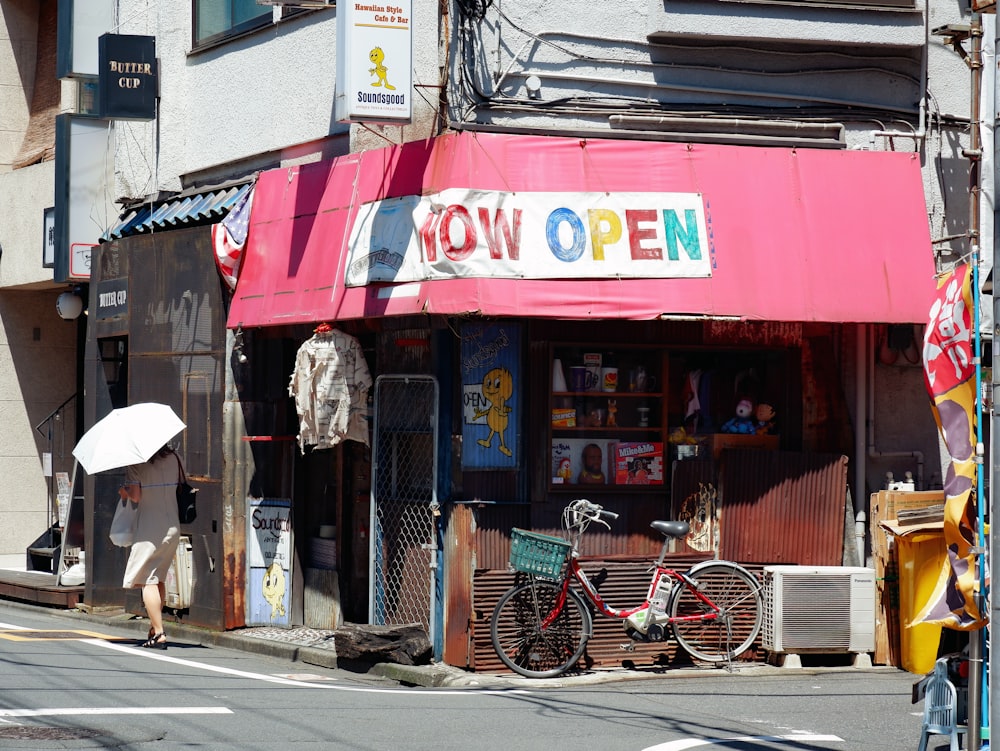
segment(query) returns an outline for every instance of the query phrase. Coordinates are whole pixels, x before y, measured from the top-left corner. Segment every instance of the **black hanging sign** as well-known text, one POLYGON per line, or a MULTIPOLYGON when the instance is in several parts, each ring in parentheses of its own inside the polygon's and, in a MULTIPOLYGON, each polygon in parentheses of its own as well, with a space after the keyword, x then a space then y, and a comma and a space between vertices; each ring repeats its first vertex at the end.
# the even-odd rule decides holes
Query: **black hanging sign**
POLYGON ((155 51, 155 37, 149 36, 104 34, 98 38, 99 67, 99 94, 100 116, 105 119, 136 120, 155 120, 155 107, 158 88, 158 68, 155 51))

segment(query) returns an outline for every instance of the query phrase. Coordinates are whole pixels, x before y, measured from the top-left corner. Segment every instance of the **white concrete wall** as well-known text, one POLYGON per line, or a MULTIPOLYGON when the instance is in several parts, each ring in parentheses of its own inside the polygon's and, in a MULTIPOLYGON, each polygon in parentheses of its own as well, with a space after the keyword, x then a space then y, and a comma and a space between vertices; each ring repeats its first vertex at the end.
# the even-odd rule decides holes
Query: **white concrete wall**
MULTIPOLYGON (((50 481, 43 473, 42 454, 52 452, 55 471, 71 472, 75 429, 74 405, 54 428, 51 442, 34 428, 75 391, 76 353, 76 323, 61 320, 55 312, 55 298, 66 287, 53 284, 53 271, 43 267, 43 210, 54 205, 54 161, 50 161, 15 170, 11 169, 27 130, 35 76, 38 24, 38 4, 29 0, 0 0, 0 251, 0 426, 0 532, 0 555, 24 555, 26 547, 49 527, 50 481)), ((72 86, 64 86, 64 103, 72 102, 72 86)))
MULTIPOLYGON (((121 0, 119 16, 131 20, 121 28, 122 33, 155 35, 161 70, 161 98, 157 123, 116 123, 119 195, 138 199, 161 190, 180 191, 191 183, 240 177, 260 168, 329 157, 348 151, 349 126, 334 120, 337 14, 333 8, 286 19, 269 28, 201 52, 191 53, 191 6, 184 3, 150 5, 143 0, 121 0)), ((405 128, 372 126, 351 150, 430 137, 433 133, 439 67, 437 4, 424 1, 414 7, 414 78, 419 85, 414 96, 414 124, 405 128)))
POLYGON ((57 292, 0 290, 0 425, 0 475, 4 478, 0 488, 0 555, 19 554, 48 527, 49 480, 42 473, 42 454, 52 451, 54 470, 72 473, 75 413, 71 408, 55 426, 52 444, 34 428, 75 391, 76 323, 59 319, 54 309, 57 292))
POLYGON ((38 17, 37 3, 30 0, 0 0, 0 172, 8 171, 22 143, 28 119, 32 90, 35 74, 35 57, 38 17))
POLYGON ((0 288, 31 286, 52 289, 53 270, 43 266, 43 209, 54 206, 54 162, 50 161, 0 174, 0 204, 3 208, 0 218, 0 247, 3 251, 0 261, 0 288))

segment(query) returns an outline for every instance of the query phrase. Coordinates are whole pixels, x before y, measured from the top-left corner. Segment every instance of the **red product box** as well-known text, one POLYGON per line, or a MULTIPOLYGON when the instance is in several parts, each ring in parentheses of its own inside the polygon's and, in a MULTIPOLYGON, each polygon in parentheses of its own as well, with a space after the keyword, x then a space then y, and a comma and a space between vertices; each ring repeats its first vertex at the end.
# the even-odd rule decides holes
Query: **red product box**
POLYGON ((660 485, 664 484, 663 459, 664 444, 660 442, 617 442, 609 445, 609 458, 613 468, 613 482, 618 485, 660 485))

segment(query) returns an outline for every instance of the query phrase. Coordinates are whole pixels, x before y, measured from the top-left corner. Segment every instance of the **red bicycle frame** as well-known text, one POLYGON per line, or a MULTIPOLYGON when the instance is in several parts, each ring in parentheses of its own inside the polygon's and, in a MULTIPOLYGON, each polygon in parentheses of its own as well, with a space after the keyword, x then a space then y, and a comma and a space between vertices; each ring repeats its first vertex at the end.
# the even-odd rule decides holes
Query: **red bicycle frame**
POLYGON ((650 600, 661 577, 665 576, 674 582, 673 586, 684 586, 710 609, 708 612, 686 616, 671 618, 669 622, 714 620, 718 617, 719 608, 693 584, 689 578, 682 573, 672 569, 656 566, 645 600, 641 605, 632 608, 618 609, 607 604, 593 585, 581 567, 577 558, 574 554, 570 559, 566 573, 563 577, 560 594, 551 612, 542 622, 542 628, 548 628, 561 611, 566 599, 570 583, 574 579, 578 582, 588 600, 605 616, 619 619, 623 619, 650 606, 650 600))

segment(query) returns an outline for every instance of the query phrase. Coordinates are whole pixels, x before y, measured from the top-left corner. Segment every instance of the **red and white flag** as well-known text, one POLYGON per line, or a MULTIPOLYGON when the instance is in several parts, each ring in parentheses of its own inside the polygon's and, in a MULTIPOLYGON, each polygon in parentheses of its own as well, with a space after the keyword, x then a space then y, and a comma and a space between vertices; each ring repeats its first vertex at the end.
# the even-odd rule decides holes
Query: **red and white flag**
POLYGON ((231 209, 227 216, 219 223, 212 226, 212 235, 216 263, 221 275, 231 290, 235 288, 241 264, 243 251, 249 230, 249 223, 255 188, 254 184, 231 209))

